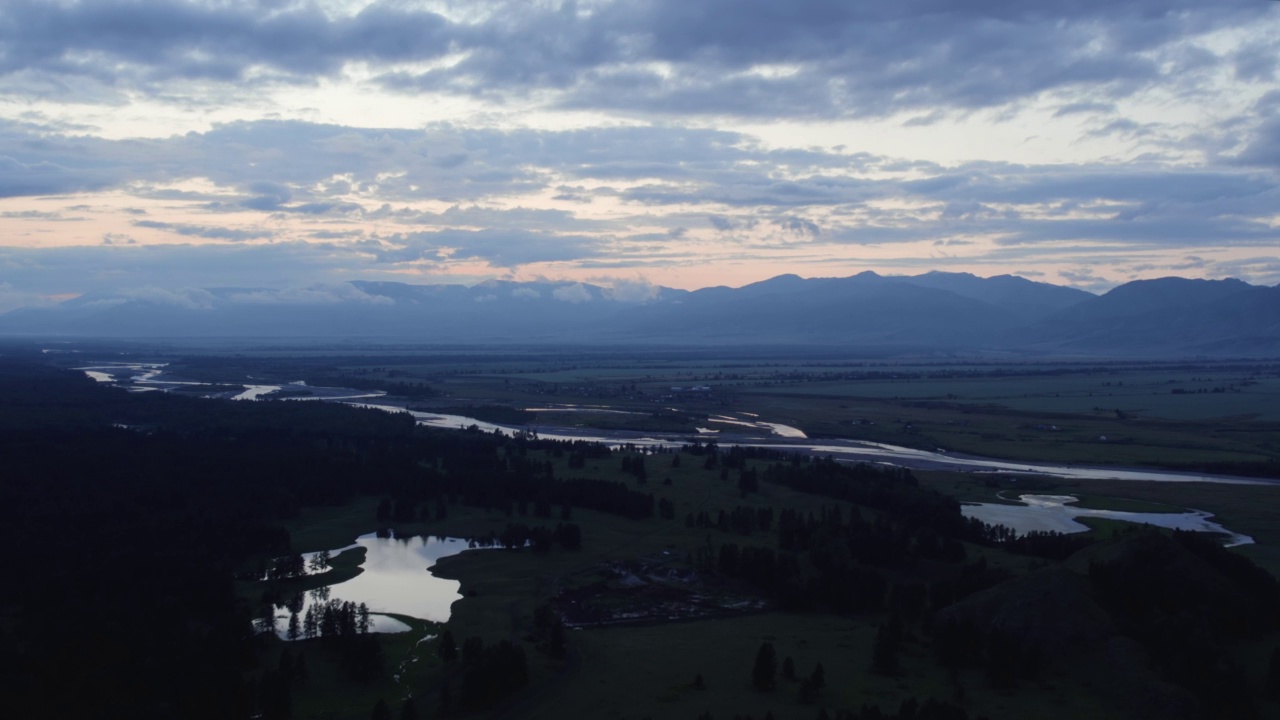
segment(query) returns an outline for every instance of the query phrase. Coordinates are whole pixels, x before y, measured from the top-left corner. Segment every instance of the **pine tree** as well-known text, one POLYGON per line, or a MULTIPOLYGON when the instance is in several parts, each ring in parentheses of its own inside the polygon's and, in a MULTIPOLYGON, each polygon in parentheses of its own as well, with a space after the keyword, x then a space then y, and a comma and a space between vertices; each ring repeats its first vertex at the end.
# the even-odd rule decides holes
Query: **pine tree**
POLYGON ((453 705, 452 696, 451 684, 446 680, 441 686, 439 694, 439 708, 442 712, 448 709, 453 705))
POLYGON ((1273 698, 1280 697, 1280 646, 1276 646, 1271 653, 1269 660, 1267 679, 1267 691, 1269 696, 1273 698))
POLYGON ((774 689, 777 670, 776 654, 773 645, 766 641, 761 646, 757 654, 752 672, 752 684, 757 690, 766 691, 774 689))
POLYGON ((894 675, 898 672, 897 645, 890 630, 884 624, 878 628, 874 642, 871 668, 873 672, 883 675, 894 675))
POLYGON ((303 620, 303 638, 310 639, 316 637, 319 627, 315 604, 307 608, 303 620))
POLYGON ((447 663, 452 663, 458 658, 458 650, 454 638, 449 630, 445 630, 441 635, 438 650, 439 655, 442 660, 447 663))

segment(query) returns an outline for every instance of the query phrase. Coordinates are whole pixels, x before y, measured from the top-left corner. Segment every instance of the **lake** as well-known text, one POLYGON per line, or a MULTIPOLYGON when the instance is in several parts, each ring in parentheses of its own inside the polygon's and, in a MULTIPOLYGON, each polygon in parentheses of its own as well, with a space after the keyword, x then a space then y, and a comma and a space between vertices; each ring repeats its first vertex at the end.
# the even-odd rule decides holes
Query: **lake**
MULTIPOLYGON (((359 537, 353 545, 328 551, 331 557, 354 548, 364 548, 366 552, 361 574, 349 580, 305 593, 303 606, 299 613, 300 618, 311 605, 331 599, 367 604, 371 612, 372 631, 387 633, 408 631, 410 626, 386 614, 395 614, 439 622, 448 621, 453 603, 461 598, 459 581, 438 577, 429 571, 439 559, 460 553, 471 548, 467 540, 438 537, 381 538, 371 533, 359 537)), ((289 612, 284 606, 277 606, 276 631, 283 638, 288 626, 289 612)), ((316 553, 304 554, 304 560, 309 564, 316 553)))

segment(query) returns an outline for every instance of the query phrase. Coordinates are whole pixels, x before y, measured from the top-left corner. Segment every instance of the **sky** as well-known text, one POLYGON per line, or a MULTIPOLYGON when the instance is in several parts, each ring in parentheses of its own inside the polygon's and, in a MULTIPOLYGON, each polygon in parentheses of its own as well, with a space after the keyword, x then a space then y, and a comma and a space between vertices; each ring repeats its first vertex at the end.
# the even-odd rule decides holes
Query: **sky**
POLYGON ((214 286, 340 294, 350 280, 473 284, 487 279, 579 281, 618 287, 743 285, 788 272, 809 277, 949 271, 989 276, 1007 273, 1099 292, 1131 280, 1175 275, 1280 284, 1280 1, 1078 0, 1064 3, 810 0, 442 1, 376 0, 5 0, 0 7, 0 311, 54 303, 88 293, 176 294, 214 286))

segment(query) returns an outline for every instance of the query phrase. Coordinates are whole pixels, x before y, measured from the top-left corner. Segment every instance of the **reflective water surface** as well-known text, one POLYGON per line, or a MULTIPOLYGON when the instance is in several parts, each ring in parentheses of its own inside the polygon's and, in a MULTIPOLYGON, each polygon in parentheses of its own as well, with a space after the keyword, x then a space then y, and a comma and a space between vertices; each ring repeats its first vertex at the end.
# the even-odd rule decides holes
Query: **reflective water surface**
MULTIPOLYGON (((371 612, 372 632, 404 632, 410 627, 384 613, 391 613, 440 622, 448 621, 452 603, 461 598, 459 581, 437 577, 429 571, 439 559, 457 554, 470 548, 466 540, 440 537, 380 538, 371 533, 358 538, 354 545, 327 552, 333 557, 348 549, 364 547, 366 552, 361 574, 349 580, 306 593, 298 616, 303 617, 308 607, 331 599, 367 605, 371 612)), ((289 610, 282 606, 277 608, 276 632, 283 637, 287 631, 289 610)), ((317 553, 303 555, 308 565, 317 553)))
POLYGON ((202 388, 207 389, 204 397, 243 400, 269 399, 282 391, 289 392, 282 399, 295 400, 323 400, 342 401, 383 397, 385 392, 333 387, 308 386, 304 381, 296 381, 286 385, 274 384, 263 384, 250 377, 245 378, 242 390, 225 390, 226 384, 221 384, 188 380, 168 374, 165 363, 131 363, 109 362, 76 368, 98 382, 115 384, 133 392, 182 390, 199 392, 202 388))
POLYGON ((1196 510, 1184 513, 1144 513, 1080 508, 1073 505, 1079 499, 1069 495, 1047 495, 1025 494, 1018 497, 1024 505, 1012 505, 989 503, 962 505, 962 514, 995 525, 1003 525, 1021 534, 1035 531, 1069 533, 1089 531, 1087 526, 1076 521, 1076 517, 1099 517, 1144 524, 1173 529, 1215 533, 1227 536, 1226 547, 1251 544, 1255 541, 1249 536, 1233 532, 1210 520, 1213 514, 1196 510))

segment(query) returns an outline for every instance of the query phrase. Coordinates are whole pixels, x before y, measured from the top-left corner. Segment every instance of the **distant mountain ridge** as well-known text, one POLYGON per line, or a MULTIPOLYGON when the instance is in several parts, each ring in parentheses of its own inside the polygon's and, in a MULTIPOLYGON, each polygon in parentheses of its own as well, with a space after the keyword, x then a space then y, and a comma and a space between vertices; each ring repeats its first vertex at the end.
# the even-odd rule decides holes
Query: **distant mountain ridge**
POLYGON ((527 343, 818 346, 901 352, 993 351, 1054 355, 1123 356, 1280 356, 1280 287, 1255 286, 1238 280, 1193 280, 1175 277, 1130 282, 1101 295, 1010 275, 989 277, 935 271, 915 276, 882 276, 870 271, 843 278, 804 278, 786 274, 738 288, 714 287, 691 291, 639 284, 609 288, 584 283, 487 281, 473 286, 359 281, 303 289, 217 288, 171 291, 155 289, 87 294, 52 307, 19 309, 0 316, 0 335, 118 338, 313 338, 446 344, 527 343))
POLYGON ((1064 309, 1012 334, 1007 340, 1025 347, 1047 351, 1063 350, 1125 355, 1154 354, 1198 355, 1280 355, 1280 287, 1253 286, 1235 279, 1203 280, 1171 277, 1124 284, 1093 300, 1064 309))

